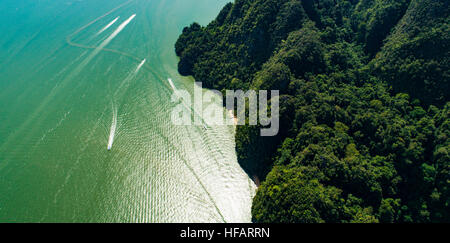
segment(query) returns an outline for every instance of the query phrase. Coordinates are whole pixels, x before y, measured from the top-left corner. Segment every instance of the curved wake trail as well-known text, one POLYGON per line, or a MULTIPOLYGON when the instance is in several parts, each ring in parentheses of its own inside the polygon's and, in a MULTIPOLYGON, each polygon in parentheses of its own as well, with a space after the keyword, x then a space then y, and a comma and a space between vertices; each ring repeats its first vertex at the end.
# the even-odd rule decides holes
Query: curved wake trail
POLYGON ((126 5, 127 5, 134 1, 135 0, 130 0, 126 2, 122 4, 121 4, 108 12, 90 22, 79 29, 70 35, 66 37, 66 41, 67 41, 69 45, 77 46, 78 44, 72 42, 72 38, 82 31, 94 24, 98 21, 109 15, 114 12, 123 7, 126 5))
POLYGON ((108 44, 124 29, 136 16, 136 14, 134 14, 131 16, 121 24, 119 26, 113 33, 96 48, 96 50, 100 50, 108 44))
MULTIPOLYGON (((117 91, 113 94, 113 98, 118 95, 120 91, 124 90, 125 92, 128 88, 128 84, 137 74, 146 62, 146 59, 145 59, 141 61, 141 62, 137 67, 133 73, 132 73, 127 77, 126 77, 116 90, 117 91)), ((114 140, 117 127, 117 117, 118 111, 117 107, 113 107, 113 117, 110 132, 110 136, 109 136, 107 148, 109 152, 112 148, 112 147, 114 140)), ((123 96, 123 92, 120 96, 121 97, 123 96)))
MULTIPOLYGON (((67 37, 67 43, 72 46, 93 50, 89 55, 79 66, 80 71, 102 51, 115 53, 129 58, 139 63, 135 70, 128 75, 119 85, 119 86, 112 95, 112 99, 120 101, 127 89, 131 81, 138 73, 143 68, 149 72, 162 82, 161 83, 173 90, 176 95, 178 95, 178 91, 170 78, 168 83, 166 83, 163 78, 148 65, 146 65, 146 59, 142 59, 131 54, 117 50, 109 49, 105 47, 137 16, 134 14, 118 26, 113 33, 98 46, 92 46, 84 45, 72 42, 72 37, 96 22, 129 3, 134 0, 130 0, 107 13, 101 16, 67 37)), ((197 173, 187 160, 183 159, 182 160, 193 175, 195 179, 200 185, 210 199, 222 221, 226 222, 224 217, 216 202, 197 173)), ((113 104, 113 111, 110 131, 107 148, 109 152, 112 148, 118 127, 118 107, 113 104)), ((95 35, 98 35, 110 28, 118 21, 119 17, 116 18, 95 35)), ((183 101, 183 105, 189 110, 193 111, 195 115, 199 116, 200 115, 183 101)), ((208 128, 202 117, 204 130, 208 128)), ((166 138, 168 143, 172 143, 166 138)), ((176 148, 175 152, 179 152, 176 148)), ((180 153, 181 159, 183 157, 180 153)))
MULTIPOLYGON (((119 25, 113 33, 98 46, 94 48, 93 52, 77 67, 77 71, 80 71, 82 69, 110 43, 119 33, 123 31, 128 24, 136 17, 136 14, 133 14, 126 20, 119 25)), ((111 151, 114 140, 117 126, 117 108, 113 108, 113 118, 109 136, 107 149, 111 151)), ((134 77, 146 62, 145 58, 138 66, 133 74, 126 78, 123 83, 119 87, 119 89, 115 92, 118 93, 122 86, 134 77)), ((102 29, 95 35, 97 35, 103 32, 112 26, 120 17, 119 16, 102 29)), ((105 17, 105 16, 113 11, 111 11, 100 18, 105 17)), ((70 40, 69 44, 74 44, 70 40)), ((98 21, 99 19, 98 19, 91 23, 98 21)), ((77 33, 80 31, 76 32, 77 33)))
POLYGON ((98 32, 97 32, 96 36, 100 35, 102 33, 108 29, 116 22, 117 22, 117 20, 121 17, 119 16, 116 18, 103 28, 98 32))
POLYGON ((105 47, 125 28, 136 16, 136 14, 134 14, 131 16, 121 24, 117 28, 114 32, 97 47, 94 50, 80 65, 78 68, 78 69, 82 69, 105 47))

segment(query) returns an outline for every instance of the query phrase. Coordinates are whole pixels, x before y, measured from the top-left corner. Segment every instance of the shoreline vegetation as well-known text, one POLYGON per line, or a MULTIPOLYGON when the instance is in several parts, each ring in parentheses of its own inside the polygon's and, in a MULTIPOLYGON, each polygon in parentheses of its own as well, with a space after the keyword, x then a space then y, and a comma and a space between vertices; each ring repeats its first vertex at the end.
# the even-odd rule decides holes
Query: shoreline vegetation
POLYGON ((409 223, 450 222, 450 71, 450 2, 446 0, 236 0, 224 7, 215 20, 205 27, 195 23, 184 29, 175 46, 176 53, 180 58, 178 68, 181 75, 191 75, 206 87, 218 90, 280 90, 280 134, 276 137, 259 137, 259 127, 241 126, 236 127, 236 151, 240 165, 255 182, 261 180, 252 207, 252 221, 259 223, 348 223, 409 223))

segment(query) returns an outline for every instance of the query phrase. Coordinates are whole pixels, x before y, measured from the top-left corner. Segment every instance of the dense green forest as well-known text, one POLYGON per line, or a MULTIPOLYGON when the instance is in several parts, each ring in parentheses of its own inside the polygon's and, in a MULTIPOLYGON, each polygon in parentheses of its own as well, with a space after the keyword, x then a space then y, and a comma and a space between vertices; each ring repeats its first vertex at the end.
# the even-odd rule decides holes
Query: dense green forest
POLYGON ((280 90, 280 113, 281 131, 277 137, 267 138, 259 137, 259 127, 238 126, 236 140, 239 163, 250 176, 258 176, 262 182, 252 205, 253 222, 450 222, 450 104, 449 100, 450 68, 450 1, 446 0, 236 0, 225 6, 216 19, 207 26, 201 26, 195 23, 185 29, 176 44, 176 53, 180 57, 179 70, 182 75, 192 75, 206 87, 218 89, 275 89, 280 90))

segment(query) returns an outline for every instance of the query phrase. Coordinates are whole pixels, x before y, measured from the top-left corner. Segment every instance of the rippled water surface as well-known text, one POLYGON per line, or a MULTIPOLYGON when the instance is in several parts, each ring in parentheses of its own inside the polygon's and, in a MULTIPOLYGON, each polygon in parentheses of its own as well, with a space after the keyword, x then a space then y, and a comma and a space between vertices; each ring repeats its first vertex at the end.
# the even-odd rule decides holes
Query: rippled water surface
POLYGON ((251 202, 256 187, 237 163, 234 140, 234 126, 176 126, 171 123, 171 109, 177 105, 171 102, 172 88, 167 80, 172 78, 175 88, 192 91, 194 80, 179 76, 176 69, 177 60, 173 46, 183 27, 194 21, 205 24, 212 20, 229 0, 6 0, 1 0, 0 8, 0 222, 249 222, 251 202))

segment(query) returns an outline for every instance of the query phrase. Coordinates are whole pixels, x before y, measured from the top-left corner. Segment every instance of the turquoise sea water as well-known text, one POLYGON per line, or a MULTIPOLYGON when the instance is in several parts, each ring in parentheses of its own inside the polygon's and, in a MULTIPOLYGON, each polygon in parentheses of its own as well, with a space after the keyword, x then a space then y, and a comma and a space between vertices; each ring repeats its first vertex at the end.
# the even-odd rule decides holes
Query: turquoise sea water
POLYGON ((174 52, 174 44, 183 27, 194 21, 207 25, 229 0, 1 0, 0 8, 0 222, 250 222, 250 209, 255 186, 237 163, 234 140, 234 126, 203 127, 199 126, 176 126, 171 123, 171 110, 176 104, 171 102, 172 91, 166 79, 171 78, 177 88, 192 91, 194 79, 179 76, 176 69, 177 59, 174 52))

